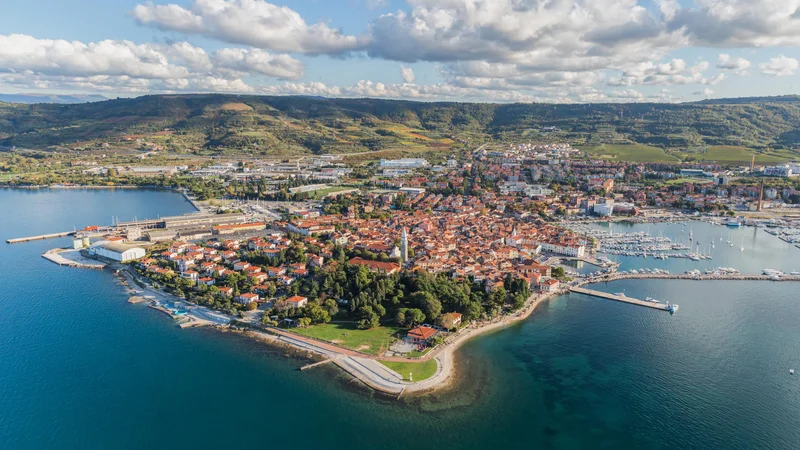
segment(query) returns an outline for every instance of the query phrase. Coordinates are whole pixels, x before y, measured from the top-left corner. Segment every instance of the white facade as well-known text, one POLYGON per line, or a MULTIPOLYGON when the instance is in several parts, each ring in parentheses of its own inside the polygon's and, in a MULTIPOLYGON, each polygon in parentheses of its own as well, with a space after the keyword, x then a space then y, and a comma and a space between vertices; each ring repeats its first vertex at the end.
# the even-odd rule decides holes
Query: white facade
POLYGON ((569 246, 563 246, 555 244, 544 242, 537 242, 536 245, 539 245, 543 251, 561 255, 569 256, 574 257, 583 257, 585 254, 585 245, 569 246))
POLYGON ((427 167, 428 163, 425 159, 419 158, 405 158, 401 159, 395 160, 390 160, 382 159, 380 162, 380 168, 420 168, 427 167))
POLYGON ((612 203, 602 203, 600 204, 595 204, 593 208, 594 213, 603 216, 610 216, 613 214, 614 204, 612 203))
POLYGON ((789 165, 778 166, 768 167, 764 169, 764 175, 768 176, 783 177, 788 177, 792 176, 793 172, 789 165))
POLYGON ((104 244, 93 248, 93 250, 96 255, 120 262, 125 262, 142 258, 146 255, 146 251, 142 248, 136 247, 128 247, 115 244, 104 244))

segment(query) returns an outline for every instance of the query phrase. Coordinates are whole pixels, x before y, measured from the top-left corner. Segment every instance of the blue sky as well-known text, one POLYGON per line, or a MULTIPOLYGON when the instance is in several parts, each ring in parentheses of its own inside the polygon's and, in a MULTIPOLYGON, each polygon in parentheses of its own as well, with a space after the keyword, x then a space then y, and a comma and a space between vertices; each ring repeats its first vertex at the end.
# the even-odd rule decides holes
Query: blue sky
POLYGON ((800 94, 800 0, 200 0, 29 0, 2 5, 0 17, 0 93, 98 93, 109 96, 132 96, 150 93, 195 92, 228 92, 271 95, 306 94, 342 97, 373 97, 421 100, 520 102, 540 101, 565 102, 691 101, 705 98, 800 94))

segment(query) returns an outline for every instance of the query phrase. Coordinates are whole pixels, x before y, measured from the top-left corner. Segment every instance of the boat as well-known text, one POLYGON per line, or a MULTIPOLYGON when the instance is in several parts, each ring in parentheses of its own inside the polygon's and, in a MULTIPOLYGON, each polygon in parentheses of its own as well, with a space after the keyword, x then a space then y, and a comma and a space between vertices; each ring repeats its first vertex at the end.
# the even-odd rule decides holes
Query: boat
POLYGON ((792 271, 791 273, 790 271, 790 275, 795 276, 800 276, 800 272, 796 271, 792 271))
POLYGON ((670 313, 673 314, 677 312, 679 308, 679 305, 675 304, 670 304, 668 301, 666 305, 670 313))
POLYGON ((617 292, 619 293, 615 293, 614 295, 620 297, 626 297, 624 293, 625 292, 617 292))
POLYGON ((742 225, 741 224, 739 221, 733 220, 728 220, 730 221, 726 222, 726 226, 727 226, 731 228, 738 228, 742 225))
POLYGON ((795 371, 794 369, 790 369, 789 373, 790 371, 790 375, 791 373, 792 375, 796 372, 795 371))

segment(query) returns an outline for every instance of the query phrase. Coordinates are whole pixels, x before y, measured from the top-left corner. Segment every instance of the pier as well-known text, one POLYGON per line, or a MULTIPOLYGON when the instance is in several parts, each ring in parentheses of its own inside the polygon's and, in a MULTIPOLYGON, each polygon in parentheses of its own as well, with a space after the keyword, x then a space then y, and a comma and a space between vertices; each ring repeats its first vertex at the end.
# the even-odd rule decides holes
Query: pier
POLYGON ((73 231, 66 231, 68 232, 63 232, 47 234, 27 237, 10 239, 6 241, 9 244, 13 244, 33 241, 38 240, 42 240, 62 237, 74 235, 77 232, 73 231))
POLYGON ((306 365, 301 367, 300 370, 303 371, 319 366, 332 362, 336 360, 336 358, 331 358, 321 361, 317 362, 306 365))
POLYGON ((664 311, 670 311, 670 307, 665 304, 639 300, 634 298, 612 294, 594 290, 577 287, 573 287, 569 290, 573 292, 596 297, 617 301, 664 311))

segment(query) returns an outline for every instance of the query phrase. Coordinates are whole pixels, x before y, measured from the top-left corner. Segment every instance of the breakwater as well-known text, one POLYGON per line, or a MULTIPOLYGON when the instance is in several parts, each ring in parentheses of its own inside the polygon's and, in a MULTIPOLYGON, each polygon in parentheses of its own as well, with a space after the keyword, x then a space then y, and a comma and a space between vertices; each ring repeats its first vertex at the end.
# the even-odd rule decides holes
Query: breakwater
POLYGON ((636 274, 620 274, 614 273, 606 276, 592 277, 582 281, 577 286, 594 283, 631 279, 664 279, 704 281, 719 280, 746 281, 800 281, 800 276, 796 275, 778 275, 734 274, 674 274, 654 273, 644 274, 640 273, 636 274))
POLYGON ((9 244, 13 244, 26 242, 38 240, 42 240, 63 237, 73 235, 75 234, 75 231, 65 231, 67 232, 62 232, 31 236, 27 237, 8 239, 6 242, 9 244))

